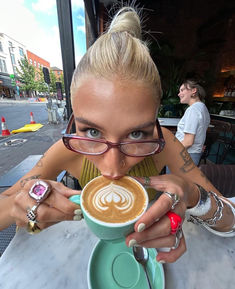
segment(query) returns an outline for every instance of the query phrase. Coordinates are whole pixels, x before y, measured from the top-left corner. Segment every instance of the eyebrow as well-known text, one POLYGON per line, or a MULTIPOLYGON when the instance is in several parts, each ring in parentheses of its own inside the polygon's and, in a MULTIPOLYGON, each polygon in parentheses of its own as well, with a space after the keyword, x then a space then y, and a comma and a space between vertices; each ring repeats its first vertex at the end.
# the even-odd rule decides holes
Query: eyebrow
MULTIPOLYGON (((97 129, 101 129, 101 127, 95 123, 92 122, 88 120, 83 118, 84 117, 75 117, 75 119, 76 121, 89 126, 99 128, 97 129)), ((130 130, 138 130, 148 128, 154 126, 155 126, 155 122, 149 121, 151 122, 147 122, 139 125, 133 128, 129 129, 130 130)))

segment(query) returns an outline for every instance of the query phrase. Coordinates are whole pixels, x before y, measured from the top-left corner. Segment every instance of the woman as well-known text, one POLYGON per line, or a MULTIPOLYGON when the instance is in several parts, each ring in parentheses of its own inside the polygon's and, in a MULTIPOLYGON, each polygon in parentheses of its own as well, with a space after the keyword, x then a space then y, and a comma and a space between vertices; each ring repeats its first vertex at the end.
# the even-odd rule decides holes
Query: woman
POLYGON ((198 165, 200 161, 204 143, 206 138, 206 132, 208 128, 210 121, 210 116, 208 111, 204 103, 202 102, 205 96, 205 92, 202 86, 198 84, 195 80, 186 80, 180 87, 179 93, 178 95, 182 104, 188 104, 189 106, 186 110, 183 116, 179 122, 177 128, 176 137, 183 145, 187 150, 195 164, 198 165))
POLYGON ((156 118, 162 92, 159 75, 146 46, 140 39, 141 35, 141 29, 139 17, 133 8, 127 7, 121 9, 114 18, 108 31, 99 38, 87 52, 80 62, 74 74, 71 86, 72 105, 76 129, 76 138, 69 134, 70 123, 64 141, 60 140, 49 149, 35 167, 12 187, 3 193, 0 200, 0 228, 2 229, 14 223, 21 227, 26 227, 30 224, 29 220, 34 220, 33 226, 29 230, 41 230, 60 221, 81 219, 79 207, 70 201, 69 197, 78 193, 52 180, 64 169, 79 180, 82 187, 91 179, 101 174, 110 179, 118 179, 125 175, 135 176, 142 183, 152 188, 149 193, 150 199, 154 198, 156 190, 164 192, 135 225, 135 231, 126 238, 127 247, 137 244, 142 246, 155 248, 168 247, 173 249, 169 252, 160 252, 157 256, 157 260, 161 262, 175 262, 186 250, 185 239, 180 229, 173 233, 172 221, 167 214, 171 211, 183 219, 187 208, 191 208, 190 213, 195 222, 199 220, 214 231, 223 234, 232 235, 234 230, 234 210, 232 204, 221 196, 215 188, 201 173, 192 161, 186 150, 178 140, 166 129, 161 129, 156 118), (38 203, 30 196, 29 191, 36 188, 40 194, 46 197, 46 191, 42 192, 35 179, 43 179, 51 189, 46 198, 38 203), (173 175, 158 175, 166 164, 172 171, 173 175), (108 146, 100 148, 100 142, 108 142, 108 146))

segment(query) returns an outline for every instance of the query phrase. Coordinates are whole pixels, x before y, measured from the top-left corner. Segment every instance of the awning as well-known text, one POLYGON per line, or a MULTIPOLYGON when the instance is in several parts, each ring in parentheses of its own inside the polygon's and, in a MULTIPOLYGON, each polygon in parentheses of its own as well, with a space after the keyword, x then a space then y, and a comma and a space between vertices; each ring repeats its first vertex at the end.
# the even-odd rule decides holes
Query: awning
POLYGON ((12 85, 12 80, 8 74, 4 74, 0 73, 0 85, 3 86, 14 89, 15 87, 16 86, 12 85))

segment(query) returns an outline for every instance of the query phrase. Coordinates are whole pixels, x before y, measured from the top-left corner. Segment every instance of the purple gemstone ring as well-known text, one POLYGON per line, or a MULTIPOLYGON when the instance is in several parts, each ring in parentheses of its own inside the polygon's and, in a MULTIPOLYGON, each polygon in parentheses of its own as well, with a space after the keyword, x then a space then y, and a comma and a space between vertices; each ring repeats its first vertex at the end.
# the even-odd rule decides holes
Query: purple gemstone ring
POLYGON ((29 196, 35 200, 36 200, 37 203, 40 203, 46 199, 49 195, 51 191, 50 186, 45 182, 41 180, 38 180, 31 188, 29 192, 28 191, 29 196))

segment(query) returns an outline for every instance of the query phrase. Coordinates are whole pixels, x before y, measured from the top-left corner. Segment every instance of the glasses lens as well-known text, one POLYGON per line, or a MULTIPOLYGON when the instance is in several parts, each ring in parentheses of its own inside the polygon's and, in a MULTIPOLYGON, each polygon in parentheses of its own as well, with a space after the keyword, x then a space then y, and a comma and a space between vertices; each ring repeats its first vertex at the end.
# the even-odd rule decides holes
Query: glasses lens
POLYGON ((85 153, 96 154, 104 152, 107 148, 107 146, 105 143, 95 142, 87 140, 71 139, 70 138, 69 143, 72 149, 78 152, 85 153))
POLYGON ((159 144, 155 142, 149 142, 147 143, 137 143, 127 144, 121 145, 121 151, 124 153, 131 155, 140 156, 150 154, 157 150, 159 148, 159 144))

